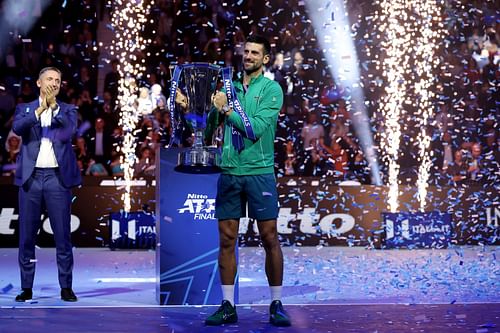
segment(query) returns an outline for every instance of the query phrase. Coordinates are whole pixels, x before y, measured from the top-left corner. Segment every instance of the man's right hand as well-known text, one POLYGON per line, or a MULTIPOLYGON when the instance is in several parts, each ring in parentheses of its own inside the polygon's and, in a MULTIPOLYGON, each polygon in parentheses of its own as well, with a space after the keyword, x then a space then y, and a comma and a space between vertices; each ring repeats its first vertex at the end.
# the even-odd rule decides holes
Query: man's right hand
POLYGON ((41 117, 40 116, 44 111, 48 109, 48 107, 46 99, 42 99, 42 103, 41 104, 35 111, 37 117, 41 117))

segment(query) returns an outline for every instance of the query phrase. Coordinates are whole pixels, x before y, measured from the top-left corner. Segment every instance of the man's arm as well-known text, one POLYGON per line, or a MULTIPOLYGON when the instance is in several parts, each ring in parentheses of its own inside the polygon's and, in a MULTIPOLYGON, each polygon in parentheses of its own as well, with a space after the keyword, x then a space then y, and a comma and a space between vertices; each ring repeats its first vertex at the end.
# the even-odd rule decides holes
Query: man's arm
POLYGON ((56 137, 63 142, 67 141, 71 141, 72 137, 76 133, 77 123, 77 112, 75 106, 66 104, 67 105, 59 106, 54 112, 55 115, 52 119, 52 126, 59 129, 59 135, 56 137))
MULTIPOLYGON (((273 81, 265 88, 265 92, 263 95, 256 114, 248 117, 253 129, 256 139, 260 138, 270 126, 276 126, 277 117, 281 109, 283 102, 283 93, 281 88, 278 83, 273 81)), ((245 126, 241 118, 234 109, 232 112, 228 113, 228 120, 245 136, 245 126)))
POLYGON ((204 133, 204 139, 207 144, 211 144, 211 141, 214 133, 216 129, 220 124, 220 121, 222 117, 219 117, 219 113, 215 107, 212 107, 211 111, 208 113, 207 118, 206 127, 204 133))
POLYGON ((39 121, 36 116, 34 112, 30 112, 29 106, 25 104, 21 104, 16 107, 16 109, 12 129, 15 134, 19 136, 23 136, 28 134, 32 127, 39 121))

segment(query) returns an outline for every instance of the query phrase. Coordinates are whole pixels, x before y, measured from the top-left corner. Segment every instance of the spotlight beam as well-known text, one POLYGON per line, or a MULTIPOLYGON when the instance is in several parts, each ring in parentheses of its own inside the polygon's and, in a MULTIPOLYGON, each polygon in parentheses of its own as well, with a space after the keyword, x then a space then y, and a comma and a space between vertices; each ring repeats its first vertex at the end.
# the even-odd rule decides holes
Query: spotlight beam
POLYGON ((351 105, 350 114, 360 142, 361 146, 371 170, 372 182, 377 185, 382 185, 376 153, 374 149, 372 135, 370 127, 370 122, 364 101, 364 95, 360 81, 360 76, 358 64, 358 59, 354 44, 351 35, 351 31, 348 17, 343 0, 311 0, 306 2, 307 8, 313 25, 317 33, 319 43, 327 60, 332 76, 338 84, 351 93, 351 105))
POLYGON ((9 46, 13 39, 8 35, 12 34, 16 38, 20 38, 22 34, 27 34, 32 28, 38 19, 38 16, 42 14, 44 9, 50 4, 51 0, 41 0, 38 2, 33 3, 33 0, 7 0, 2 4, 0 4, 3 8, 0 23, 0 46, 4 51, 9 46))

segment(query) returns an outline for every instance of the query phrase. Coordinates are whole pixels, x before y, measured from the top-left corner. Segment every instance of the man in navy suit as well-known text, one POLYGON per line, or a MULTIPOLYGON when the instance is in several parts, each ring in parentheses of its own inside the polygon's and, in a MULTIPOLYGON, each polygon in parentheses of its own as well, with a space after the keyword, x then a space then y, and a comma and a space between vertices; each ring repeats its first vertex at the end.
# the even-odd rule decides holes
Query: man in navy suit
POLYGON ((18 159, 18 164, 15 176, 15 183, 19 188, 19 260, 22 292, 16 297, 16 301, 23 302, 32 299, 32 290, 35 271, 35 251, 36 237, 41 225, 41 212, 46 208, 54 235, 56 247, 59 283, 61 288, 61 300, 75 302, 77 298, 72 289, 72 279, 73 259, 70 227, 72 194, 71 188, 81 183, 81 177, 72 145, 72 138, 76 130, 77 117, 75 107, 55 100, 61 86, 61 71, 54 67, 46 67, 40 71, 37 84, 40 90, 40 98, 30 103, 17 105, 13 126, 13 132, 22 137, 22 146, 18 159))

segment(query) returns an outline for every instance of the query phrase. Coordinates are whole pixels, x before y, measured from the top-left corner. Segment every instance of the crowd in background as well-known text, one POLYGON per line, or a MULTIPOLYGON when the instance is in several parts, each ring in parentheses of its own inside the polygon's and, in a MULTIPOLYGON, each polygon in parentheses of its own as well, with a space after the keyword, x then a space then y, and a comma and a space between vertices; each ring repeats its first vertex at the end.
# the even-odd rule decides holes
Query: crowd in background
MULTIPOLYGON (((283 89, 285 100, 279 119, 276 142, 276 172, 278 176, 313 176, 330 178, 334 181, 352 180, 365 184, 371 184, 370 170, 362 150, 350 117, 351 105, 349 95, 331 76, 303 2, 295 0, 221 2, 217 1, 185 1, 157 0, 152 11, 151 23, 145 28, 145 34, 151 38, 151 43, 138 58, 146 58, 146 74, 139 81, 140 91, 136 105, 141 115, 137 133, 138 142, 136 176, 154 175, 155 149, 169 141, 173 125, 166 107, 172 64, 201 61, 241 69, 245 36, 253 33, 267 36, 273 45, 273 56, 265 75, 278 82, 283 89)), ((123 131, 119 125, 119 109, 116 104, 119 76, 117 59, 111 60, 111 70, 106 73, 102 93, 97 90, 97 74, 100 69, 98 25, 106 21, 109 10, 100 1, 75 0, 71 1, 53 1, 28 35, 22 38, 11 33, 9 46, 0 48, 0 162, 3 175, 12 175, 21 141, 11 130, 15 104, 35 100, 37 91, 35 84, 39 68, 52 65, 61 69, 64 81, 58 99, 78 106, 79 119, 75 150, 83 174, 98 176, 122 176, 119 149, 123 131)), ((439 99, 436 105, 431 127, 433 160, 432 181, 437 184, 498 183, 499 144, 498 111, 500 17, 494 1, 468 1, 463 7, 461 2, 448 0, 443 18, 447 28, 446 47, 440 49, 441 64, 436 87, 439 99)), ((348 7, 349 16, 356 32, 356 46, 362 69, 362 80, 374 133, 383 129, 377 112, 383 89, 383 78, 367 54, 371 34, 375 34, 370 18, 375 8, 371 1, 349 2, 348 7)), ((403 149, 400 161, 402 182, 414 183, 417 149, 410 130, 403 137, 403 149)), ((187 132, 180 142, 188 147, 193 140, 187 132)), ((409 128, 417 128, 410 116, 406 121, 409 128)))

